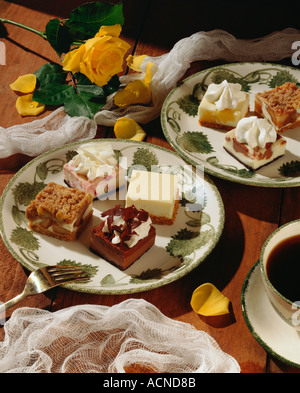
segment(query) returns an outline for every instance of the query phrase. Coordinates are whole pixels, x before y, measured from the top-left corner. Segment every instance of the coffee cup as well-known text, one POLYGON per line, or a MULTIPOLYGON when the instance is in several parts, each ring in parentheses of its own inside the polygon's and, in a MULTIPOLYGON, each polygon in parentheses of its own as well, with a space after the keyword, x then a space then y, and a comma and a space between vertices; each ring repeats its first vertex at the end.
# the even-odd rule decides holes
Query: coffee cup
POLYGON ((271 234, 265 242, 262 248, 260 258, 260 268, 265 291, 273 307, 283 320, 295 329, 300 331, 300 218, 281 226, 271 234))

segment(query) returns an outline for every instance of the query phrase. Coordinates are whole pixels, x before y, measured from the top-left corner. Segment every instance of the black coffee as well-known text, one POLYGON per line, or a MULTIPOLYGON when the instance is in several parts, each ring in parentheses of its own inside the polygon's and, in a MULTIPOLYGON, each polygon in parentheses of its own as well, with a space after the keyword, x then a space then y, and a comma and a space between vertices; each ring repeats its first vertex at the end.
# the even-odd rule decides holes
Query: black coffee
POLYGON ((292 302, 300 301, 300 234, 295 236, 291 237, 284 240, 280 243, 271 251, 266 264, 266 269, 269 280, 279 293, 292 302))

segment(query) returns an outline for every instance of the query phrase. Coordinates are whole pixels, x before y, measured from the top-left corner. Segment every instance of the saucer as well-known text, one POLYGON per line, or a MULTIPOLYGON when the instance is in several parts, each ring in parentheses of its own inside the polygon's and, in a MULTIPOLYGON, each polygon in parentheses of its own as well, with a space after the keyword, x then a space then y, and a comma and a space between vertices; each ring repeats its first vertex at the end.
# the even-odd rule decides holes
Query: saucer
POLYGON ((249 272, 244 282, 242 290, 241 299, 242 310, 245 321, 251 333, 261 346, 272 356, 293 367, 300 368, 300 332, 298 332, 281 319, 271 304, 265 292, 260 270, 259 261, 257 261, 249 272))

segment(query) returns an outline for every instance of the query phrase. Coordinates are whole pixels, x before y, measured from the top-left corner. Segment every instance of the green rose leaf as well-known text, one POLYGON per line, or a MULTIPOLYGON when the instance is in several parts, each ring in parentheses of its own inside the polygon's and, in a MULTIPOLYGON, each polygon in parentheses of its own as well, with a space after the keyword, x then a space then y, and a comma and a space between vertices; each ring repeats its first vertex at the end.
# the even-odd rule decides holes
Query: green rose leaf
POLYGON ((106 97, 103 87, 98 86, 94 84, 88 85, 80 85, 80 84, 76 86, 78 93, 89 99, 93 98, 93 97, 98 99, 104 103, 105 103, 106 97))
POLYGON ((74 75, 76 81, 72 84, 66 84, 66 78, 67 74, 59 64, 50 63, 41 67, 35 74, 39 82, 39 88, 34 92, 33 99, 34 100, 47 105, 51 105, 55 106, 60 105, 64 105, 65 111, 71 116, 84 116, 92 119, 94 116, 102 107, 106 102, 106 97, 114 92, 118 89, 120 82, 118 76, 112 77, 108 84, 100 87, 92 83, 87 77, 82 74, 78 73, 74 75))
POLYGON ((70 34, 68 28, 62 24, 59 20, 55 18, 56 19, 51 19, 46 26, 46 33, 47 39, 50 44, 60 57, 63 53, 69 52, 73 39, 70 34))
POLYGON ((103 85, 103 88, 105 92, 106 96, 108 96, 113 93, 117 91, 118 90, 120 85, 120 81, 118 75, 114 75, 104 87, 103 85))
POLYGON ((105 103, 106 101, 106 97, 102 88, 95 85, 78 85, 77 88, 77 94, 73 87, 72 94, 64 101, 64 106, 66 113, 72 116, 84 116, 92 119, 94 116, 105 103))
POLYGON ((82 97, 82 96, 74 94, 74 95, 70 97, 65 101, 65 105, 64 107, 67 114, 72 117, 77 116, 83 116, 92 119, 94 115, 98 110, 100 107, 100 105, 94 105, 94 103, 90 102, 82 97))
POLYGON ((63 70, 62 66, 56 63, 47 63, 42 66, 34 73, 37 79, 38 79, 39 85, 41 87, 50 83, 56 82, 63 83, 65 82, 67 74, 67 72, 63 71, 63 70))
POLYGON ((80 6, 72 11, 68 19, 65 23, 69 30, 69 34, 72 34, 73 39, 82 40, 88 39, 94 37, 102 25, 111 25, 118 24, 123 25, 124 21, 123 11, 123 7, 122 3, 116 4, 115 5, 102 2, 90 2, 80 6))
POLYGON ((34 92, 33 96, 33 100, 47 105, 63 105, 66 100, 74 94, 74 88, 72 85, 68 85, 57 82, 53 82, 49 84, 42 85, 39 89, 34 92))

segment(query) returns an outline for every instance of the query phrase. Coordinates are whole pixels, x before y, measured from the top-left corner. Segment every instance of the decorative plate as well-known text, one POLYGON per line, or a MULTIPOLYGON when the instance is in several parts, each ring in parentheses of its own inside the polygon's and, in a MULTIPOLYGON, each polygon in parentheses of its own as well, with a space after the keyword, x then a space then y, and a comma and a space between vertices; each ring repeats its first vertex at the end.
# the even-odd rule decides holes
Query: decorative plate
POLYGON ((210 174, 230 181, 254 186, 275 187, 291 187, 300 185, 300 128, 286 131, 282 134, 287 141, 286 154, 281 158, 255 172, 247 169, 233 157, 227 153, 223 147, 225 131, 200 126, 198 122, 198 106, 207 88, 210 83, 220 83, 225 79, 231 83, 240 83, 243 90, 250 93, 250 111, 254 111, 254 98, 256 93, 271 89, 286 82, 296 82, 300 88, 300 70, 292 67, 263 63, 235 63, 215 67, 197 73, 186 79, 170 92, 163 105, 161 115, 162 128, 166 138, 178 153, 188 162, 196 166, 204 166, 206 172, 210 174))
POLYGON ((119 192, 110 194, 104 200, 93 200, 94 215, 89 225, 75 242, 65 242, 29 231, 25 214, 26 206, 46 184, 52 181, 64 185, 63 166, 75 153, 75 149, 83 143, 78 142, 54 149, 34 159, 22 168, 11 180, 4 191, 0 201, 0 229, 3 240, 11 254, 26 268, 32 271, 44 265, 66 264, 83 265, 91 279, 87 284, 65 284, 67 288, 87 293, 108 294, 130 293, 144 291, 164 285, 182 277, 199 265, 214 248, 222 232, 224 223, 224 209, 221 197, 217 189, 209 178, 184 162, 177 154, 163 148, 146 143, 111 139, 101 139, 97 141, 110 142, 129 176, 134 165, 142 166, 147 170, 178 173, 180 192, 179 208, 174 225, 156 225, 157 234, 155 245, 124 272, 89 251, 90 230, 99 223, 101 213, 118 204, 125 205, 126 187, 119 192))
POLYGON ((259 260, 250 270, 243 284, 241 300, 243 316, 250 331, 261 346, 274 357, 287 364, 300 369, 300 347, 299 332, 282 320, 271 304, 265 292, 260 270, 259 260))

